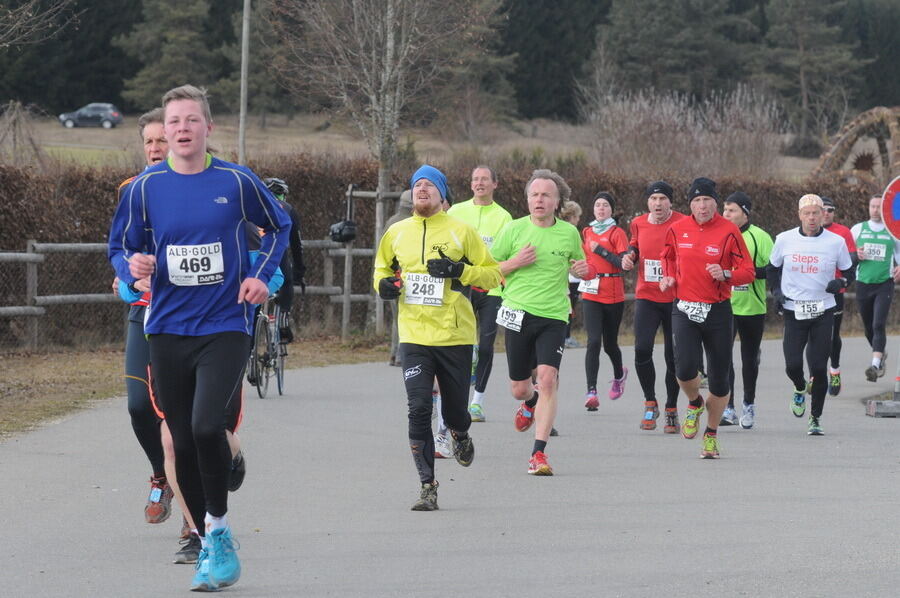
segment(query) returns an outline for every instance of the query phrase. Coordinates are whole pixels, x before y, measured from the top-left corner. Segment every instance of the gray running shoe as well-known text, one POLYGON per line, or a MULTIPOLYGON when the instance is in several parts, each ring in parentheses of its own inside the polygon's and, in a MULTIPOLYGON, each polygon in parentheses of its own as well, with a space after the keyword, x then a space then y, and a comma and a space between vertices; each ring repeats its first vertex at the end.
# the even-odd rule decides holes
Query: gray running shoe
POLYGON ((201 540, 197 534, 191 533, 188 538, 180 541, 182 548, 174 555, 173 563, 180 564, 191 564, 196 563, 201 549, 201 540))
POLYGON ((422 483, 419 500, 410 508, 414 511, 433 511, 439 509, 437 502, 437 489, 439 485, 436 479, 433 483, 422 483))
POLYGON ((740 418, 740 424, 743 429, 750 429, 753 427, 755 420, 755 404, 748 404, 744 403, 743 406, 742 414, 740 418))
POLYGON ((230 466, 228 484, 228 491, 233 492, 237 491, 243 483, 246 472, 246 466, 244 458, 240 450, 234 458, 233 458, 230 466))
POLYGON ((458 441, 451 433, 452 452, 454 457, 459 464, 464 467, 470 466, 473 462, 475 453, 474 444, 471 436, 467 436, 465 439, 458 441))
POLYGON ((738 417, 736 413, 734 408, 730 407, 726 407, 721 418, 720 423, 721 426, 732 426, 738 424, 738 417))

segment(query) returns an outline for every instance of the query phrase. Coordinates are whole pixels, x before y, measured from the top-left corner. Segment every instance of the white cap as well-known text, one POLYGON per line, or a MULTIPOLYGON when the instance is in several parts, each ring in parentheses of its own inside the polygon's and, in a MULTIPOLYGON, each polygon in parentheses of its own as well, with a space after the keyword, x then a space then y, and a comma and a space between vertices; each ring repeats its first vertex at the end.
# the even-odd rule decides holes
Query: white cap
POLYGON ((806 194, 799 199, 798 205, 798 209, 802 209, 809 206, 817 206, 820 208, 824 208, 823 202, 820 196, 813 194, 806 194))

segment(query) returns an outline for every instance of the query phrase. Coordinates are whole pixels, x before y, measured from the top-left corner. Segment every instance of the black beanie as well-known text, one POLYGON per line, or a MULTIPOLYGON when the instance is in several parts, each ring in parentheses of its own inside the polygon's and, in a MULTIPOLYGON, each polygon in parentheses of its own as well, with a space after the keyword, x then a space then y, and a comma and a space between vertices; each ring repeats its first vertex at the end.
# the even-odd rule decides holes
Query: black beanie
POLYGON ((829 197, 824 196, 820 196, 824 207, 830 207, 834 208, 835 206, 834 201, 829 197))
POLYGON ((615 198, 611 193, 607 192, 598 192, 593 198, 592 202, 596 202, 597 199, 602 198, 606 199, 610 206, 613 211, 615 210, 615 198))
POLYGON ((650 183, 645 190, 644 198, 649 198, 650 195, 659 193, 665 195, 672 202, 674 198, 674 190, 666 181, 657 181, 656 182, 650 183))
POLYGON ((724 201, 727 203, 733 203, 739 206, 749 218, 752 207, 752 203, 750 197, 746 194, 740 191, 733 193, 724 201))
POLYGON ((719 197, 716 190, 716 183, 708 178, 700 177, 693 180, 688 192, 688 200, 689 202, 694 198, 698 196, 708 196, 714 198, 718 203, 719 197))

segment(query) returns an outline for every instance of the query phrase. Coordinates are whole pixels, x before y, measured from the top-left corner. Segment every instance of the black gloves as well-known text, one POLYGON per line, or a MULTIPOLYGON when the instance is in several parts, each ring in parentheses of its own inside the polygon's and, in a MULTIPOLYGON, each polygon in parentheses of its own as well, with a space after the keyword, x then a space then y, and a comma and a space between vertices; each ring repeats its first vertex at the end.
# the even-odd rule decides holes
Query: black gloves
POLYGON ((825 290, 829 293, 834 294, 838 293, 842 289, 846 288, 847 284, 846 280, 842 278, 837 278, 828 282, 825 290))
POLYGON ((394 276, 384 278, 379 281, 379 296, 385 300, 392 300, 397 299, 400 295, 400 289, 402 285, 401 279, 395 276, 394 276))
POLYGON ((785 302, 785 298, 779 286, 772 290, 773 299, 776 309, 779 313, 783 308, 785 302))
POLYGON ((446 257, 439 248, 440 259, 432 259, 428 260, 427 267, 429 275, 438 278, 459 278, 463 272, 465 264, 462 262, 456 262, 446 257))

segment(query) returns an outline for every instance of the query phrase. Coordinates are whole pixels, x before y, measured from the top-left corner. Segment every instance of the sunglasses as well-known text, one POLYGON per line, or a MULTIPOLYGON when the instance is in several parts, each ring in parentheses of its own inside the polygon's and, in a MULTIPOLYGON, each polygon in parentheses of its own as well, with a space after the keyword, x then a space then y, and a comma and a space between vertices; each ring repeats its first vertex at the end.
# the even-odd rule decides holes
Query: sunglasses
POLYGON ((835 210, 836 209, 831 207, 827 207, 826 206, 825 211, 829 213, 833 213, 835 210))

